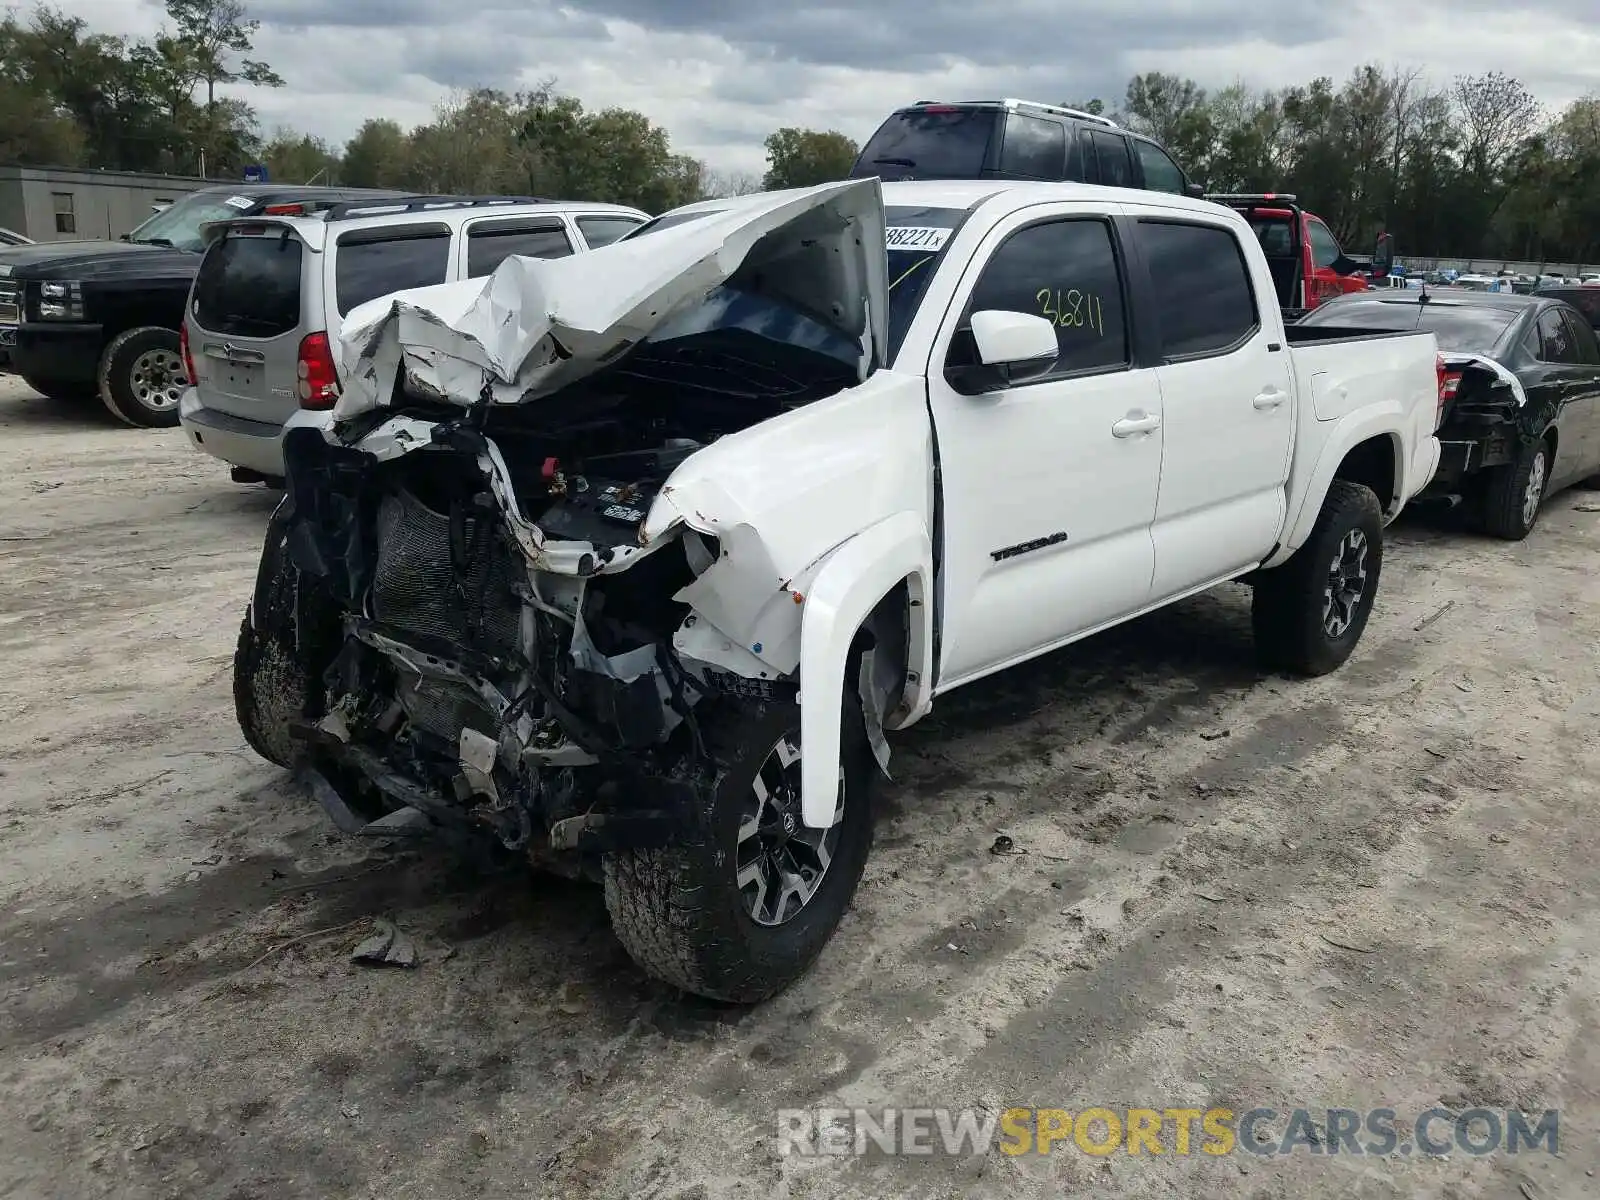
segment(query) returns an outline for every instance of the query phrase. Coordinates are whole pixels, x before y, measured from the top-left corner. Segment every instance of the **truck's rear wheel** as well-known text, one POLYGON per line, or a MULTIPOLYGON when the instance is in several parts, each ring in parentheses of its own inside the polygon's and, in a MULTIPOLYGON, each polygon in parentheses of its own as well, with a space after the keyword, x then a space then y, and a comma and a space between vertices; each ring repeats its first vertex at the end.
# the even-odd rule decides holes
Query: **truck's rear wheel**
POLYGON ((125 423, 141 427, 173 427, 179 423, 179 404, 183 390, 188 386, 187 375, 181 355, 179 333, 162 327, 148 326, 127 330, 114 337, 102 354, 98 376, 99 395, 108 410, 125 423))
POLYGON ((1374 603, 1382 564, 1383 513, 1376 494, 1365 486, 1337 478, 1331 485, 1311 536, 1287 562, 1258 576, 1253 593, 1253 624, 1257 647, 1265 666, 1313 676, 1329 673, 1346 661, 1363 633, 1374 603))
POLYGON ((855 893, 872 842, 871 790, 875 767, 864 733, 858 698, 847 688, 842 723, 840 792, 833 826, 819 831, 800 824, 799 708, 791 703, 755 703, 719 710, 716 725, 703 721, 721 769, 716 785, 683 841, 670 847, 610 853, 604 860, 605 897, 615 932, 632 957, 646 971, 691 993, 735 1003, 753 1003, 773 996, 801 976, 832 935, 855 893))
POLYGON ((1537 444, 1522 448, 1515 461, 1492 468, 1487 472, 1482 499, 1482 524, 1487 533, 1506 540, 1517 541, 1526 538, 1536 524, 1547 486, 1551 458, 1549 441, 1541 439, 1537 444))

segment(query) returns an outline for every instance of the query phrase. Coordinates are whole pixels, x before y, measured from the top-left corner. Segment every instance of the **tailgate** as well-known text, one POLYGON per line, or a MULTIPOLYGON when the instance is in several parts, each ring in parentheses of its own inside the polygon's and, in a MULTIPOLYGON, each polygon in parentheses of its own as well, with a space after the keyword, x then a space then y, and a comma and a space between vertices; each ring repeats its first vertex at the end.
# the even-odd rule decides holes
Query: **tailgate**
POLYGON ((300 339, 305 334, 303 277, 316 256, 287 225, 266 223, 233 225, 211 244, 198 272, 187 317, 189 340, 201 403, 206 408, 254 421, 281 423, 297 409, 296 376, 300 339))

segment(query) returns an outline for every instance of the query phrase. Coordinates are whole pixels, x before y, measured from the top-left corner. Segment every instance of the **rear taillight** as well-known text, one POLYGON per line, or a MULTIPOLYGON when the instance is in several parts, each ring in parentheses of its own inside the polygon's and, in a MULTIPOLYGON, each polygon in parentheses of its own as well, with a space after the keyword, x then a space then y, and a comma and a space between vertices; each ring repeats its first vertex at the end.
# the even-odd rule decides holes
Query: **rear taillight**
POLYGON ((199 385, 190 347, 189 336, 187 330, 187 323, 180 323, 180 350, 188 384, 192 387, 199 385))
POLYGON ((1436 359, 1437 393, 1436 413, 1438 418, 1442 419, 1444 410, 1448 402, 1456 396, 1463 375, 1463 371, 1450 369, 1440 354, 1436 359))
POLYGON ((297 390, 300 406, 307 409, 328 409, 333 407, 339 395, 337 374, 327 334, 317 331, 304 337, 299 346, 297 368, 297 390))

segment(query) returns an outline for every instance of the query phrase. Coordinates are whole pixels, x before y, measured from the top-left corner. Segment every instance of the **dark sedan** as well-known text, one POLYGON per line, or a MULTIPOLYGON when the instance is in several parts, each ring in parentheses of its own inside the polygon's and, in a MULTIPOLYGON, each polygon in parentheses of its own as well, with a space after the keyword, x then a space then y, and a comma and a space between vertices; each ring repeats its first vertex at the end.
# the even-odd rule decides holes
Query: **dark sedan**
POLYGON ((1543 499, 1560 489, 1600 473, 1600 344, 1588 319, 1568 302, 1547 296, 1505 293, 1396 291, 1356 294, 1326 303, 1306 316, 1301 324, 1357 330, 1433 330, 1441 352, 1439 437, 1443 456, 1424 497, 1455 497, 1469 503, 1485 531, 1508 540, 1521 540, 1533 529, 1543 499))

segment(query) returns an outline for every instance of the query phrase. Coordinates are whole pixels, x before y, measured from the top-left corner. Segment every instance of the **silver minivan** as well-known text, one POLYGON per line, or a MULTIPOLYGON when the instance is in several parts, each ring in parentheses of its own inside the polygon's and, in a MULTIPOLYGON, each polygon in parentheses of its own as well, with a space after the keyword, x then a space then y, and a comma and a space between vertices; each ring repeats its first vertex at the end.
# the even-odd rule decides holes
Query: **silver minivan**
POLYGON ((622 206, 513 198, 432 198, 340 203, 317 215, 253 217, 216 223, 206 229, 207 248, 189 296, 182 332, 182 352, 191 383, 180 403, 180 423, 193 447, 231 464, 235 481, 279 483, 283 474, 280 435, 284 422, 299 408, 330 408, 339 388, 331 343, 345 314, 360 303, 404 289, 488 275, 508 256, 562 257, 616 241, 648 220, 646 212, 622 206))

